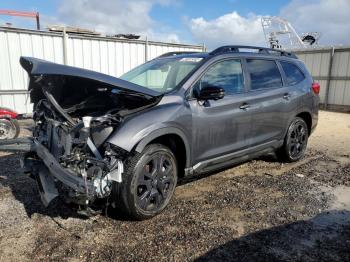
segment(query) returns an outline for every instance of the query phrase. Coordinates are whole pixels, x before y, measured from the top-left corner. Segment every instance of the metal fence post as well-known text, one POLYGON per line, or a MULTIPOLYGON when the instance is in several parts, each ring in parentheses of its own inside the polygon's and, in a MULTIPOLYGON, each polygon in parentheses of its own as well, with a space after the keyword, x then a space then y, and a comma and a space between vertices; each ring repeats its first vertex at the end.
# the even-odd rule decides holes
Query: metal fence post
POLYGON ((324 109, 327 109, 328 107, 329 94, 330 90, 331 77, 332 73, 333 59, 335 50, 333 45, 333 47, 330 50, 330 57, 328 71, 327 79, 326 90, 325 98, 324 109))
POLYGON ((149 61, 148 60, 148 38, 146 35, 145 44, 145 62, 149 61))
POLYGON ((202 52, 206 52, 207 50, 207 49, 204 43, 202 45, 202 52))
POLYGON ((68 36, 66 32, 66 27, 64 27, 63 30, 63 61, 64 65, 67 65, 68 64, 67 57, 67 38, 68 36))

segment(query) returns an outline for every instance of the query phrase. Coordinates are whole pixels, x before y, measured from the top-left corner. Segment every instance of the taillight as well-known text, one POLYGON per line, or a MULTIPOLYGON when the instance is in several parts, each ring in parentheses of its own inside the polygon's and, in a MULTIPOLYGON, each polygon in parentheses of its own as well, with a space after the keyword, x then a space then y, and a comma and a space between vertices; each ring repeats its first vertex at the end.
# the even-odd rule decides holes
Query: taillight
POLYGON ((320 87, 319 83, 315 82, 312 84, 312 89, 314 93, 318 95, 320 91, 320 87))

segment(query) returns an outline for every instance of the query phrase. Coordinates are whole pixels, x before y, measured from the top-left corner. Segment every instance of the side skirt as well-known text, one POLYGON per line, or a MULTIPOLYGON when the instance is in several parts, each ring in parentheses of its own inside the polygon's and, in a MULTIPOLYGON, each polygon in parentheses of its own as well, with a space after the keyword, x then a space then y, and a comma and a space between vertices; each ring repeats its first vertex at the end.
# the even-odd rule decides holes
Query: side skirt
POLYGON ((210 172, 217 170, 250 160, 266 154, 274 152, 278 148, 283 145, 283 141, 273 140, 275 141, 268 142, 260 145, 245 149, 225 155, 210 159, 200 162, 193 166, 185 169, 185 176, 188 176, 196 174, 200 174, 210 172))

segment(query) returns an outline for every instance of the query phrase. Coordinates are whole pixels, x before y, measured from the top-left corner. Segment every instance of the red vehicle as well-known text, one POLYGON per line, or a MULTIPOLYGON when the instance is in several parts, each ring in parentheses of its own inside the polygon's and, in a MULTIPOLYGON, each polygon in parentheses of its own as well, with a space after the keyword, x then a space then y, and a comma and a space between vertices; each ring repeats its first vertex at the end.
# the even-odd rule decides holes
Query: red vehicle
POLYGON ((11 109, 0 107, 0 140, 3 139, 10 139, 17 138, 19 134, 20 130, 19 124, 17 119, 19 115, 11 109))

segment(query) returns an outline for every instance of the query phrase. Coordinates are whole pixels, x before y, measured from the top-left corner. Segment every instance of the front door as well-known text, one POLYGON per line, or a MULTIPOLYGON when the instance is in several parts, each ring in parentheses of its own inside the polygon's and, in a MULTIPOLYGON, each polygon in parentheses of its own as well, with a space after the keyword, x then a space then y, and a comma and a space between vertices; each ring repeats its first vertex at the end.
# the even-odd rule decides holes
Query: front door
POLYGON ((241 61, 240 59, 225 59, 217 62, 209 66, 206 71, 193 87, 200 89, 206 86, 215 86, 224 88, 225 94, 223 99, 217 100, 199 101, 195 99, 189 101, 192 112, 193 133, 192 134, 192 152, 194 165, 200 162, 222 156, 242 149, 247 147, 247 140, 250 134, 251 115, 248 110, 242 109, 242 102, 244 98, 246 90, 241 61))

